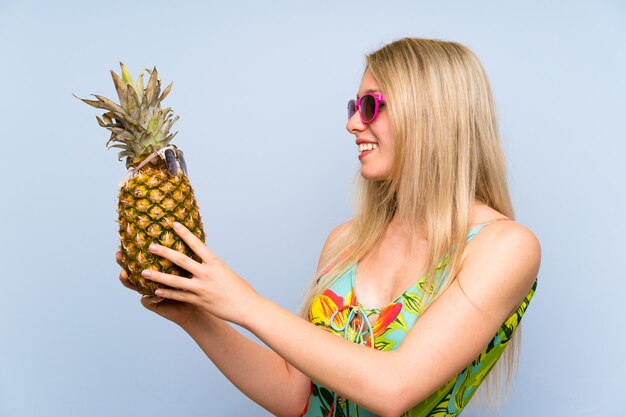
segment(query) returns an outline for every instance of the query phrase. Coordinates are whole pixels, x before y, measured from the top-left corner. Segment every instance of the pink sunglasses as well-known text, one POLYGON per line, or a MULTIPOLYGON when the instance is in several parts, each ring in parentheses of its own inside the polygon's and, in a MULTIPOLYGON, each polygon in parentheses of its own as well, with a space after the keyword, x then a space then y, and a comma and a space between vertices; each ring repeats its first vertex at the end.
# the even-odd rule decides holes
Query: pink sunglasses
POLYGON ((352 99, 348 101, 348 120, 358 111, 361 119, 363 123, 368 124, 375 120, 378 114, 380 106, 384 105, 385 98, 382 94, 375 93, 371 94, 364 94, 361 98, 356 100, 352 99))

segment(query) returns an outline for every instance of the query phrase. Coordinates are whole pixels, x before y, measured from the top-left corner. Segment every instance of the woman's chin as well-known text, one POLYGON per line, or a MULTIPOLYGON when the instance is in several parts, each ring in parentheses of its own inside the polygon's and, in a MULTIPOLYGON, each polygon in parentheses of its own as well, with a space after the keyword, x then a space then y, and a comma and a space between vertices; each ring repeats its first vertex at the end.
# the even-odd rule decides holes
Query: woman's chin
POLYGON ((389 175, 386 173, 377 172, 373 172, 366 170, 361 169, 361 175, 364 179, 374 181, 378 181, 385 180, 389 178, 389 175))

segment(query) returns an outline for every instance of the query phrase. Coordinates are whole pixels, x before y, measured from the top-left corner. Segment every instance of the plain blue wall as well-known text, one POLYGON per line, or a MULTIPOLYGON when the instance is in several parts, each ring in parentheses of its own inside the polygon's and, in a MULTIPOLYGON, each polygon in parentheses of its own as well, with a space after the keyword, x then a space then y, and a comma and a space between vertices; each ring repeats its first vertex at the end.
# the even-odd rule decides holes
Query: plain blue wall
POLYGON ((345 130, 345 103, 357 91, 365 54, 399 37, 418 36, 458 41, 473 49, 487 69, 496 98, 517 219, 537 234, 544 248, 538 291, 524 319, 524 344, 520 370, 508 403, 496 416, 626 416, 626 342, 623 301, 626 291, 625 198, 626 4, 618 1, 492 2, 322 2, 124 2, 0 1, 0 99, 2 180, 0 214, 3 224, 0 242, 3 276, 0 292, 0 417, 152 416, 258 416, 268 415, 229 384, 181 329, 140 307, 137 295, 120 286, 115 262, 117 185, 126 170, 104 146, 108 133, 96 124, 96 111, 70 96, 95 93, 115 97, 108 69, 118 70, 121 59, 136 76, 141 68, 156 66, 164 83, 175 82, 167 103, 179 114, 177 144, 184 149, 206 227, 208 246, 265 296, 295 311, 329 230, 351 216, 350 184, 359 164, 353 138, 345 130))

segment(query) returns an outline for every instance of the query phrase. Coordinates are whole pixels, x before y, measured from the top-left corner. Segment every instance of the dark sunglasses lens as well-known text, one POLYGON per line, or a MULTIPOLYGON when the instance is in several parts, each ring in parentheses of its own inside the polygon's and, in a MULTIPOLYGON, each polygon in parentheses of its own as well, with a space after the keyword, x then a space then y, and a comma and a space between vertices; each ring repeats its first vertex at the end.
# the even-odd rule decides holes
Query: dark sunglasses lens
POLYGON ((355 100, 350 100, 348 103, 348 108, 347 106, 348 112, 348 119, 349 119, 353 116, 356 111, 356 105, 355 100))
POLYGON ((373 120, 375 112, 376 102, 375 98, 370 95, 364 95, 361 100, 361 114, 365 123, 373 120))

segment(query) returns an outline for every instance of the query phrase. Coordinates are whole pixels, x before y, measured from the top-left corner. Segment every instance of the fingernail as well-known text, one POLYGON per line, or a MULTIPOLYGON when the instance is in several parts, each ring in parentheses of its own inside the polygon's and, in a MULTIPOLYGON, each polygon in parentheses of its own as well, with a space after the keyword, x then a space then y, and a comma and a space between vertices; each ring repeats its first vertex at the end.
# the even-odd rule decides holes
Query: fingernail
POLYGON ((143 270, 141 274, 142 274, 142 276, 146 277, 150 277, 152 274, 153 273, 149 270, 143 270))
POLYGON ((163 290, 158 289, 156 290, 155 291, 155 295, 158 296, 162 296, 163 294, 163 290))
POLYGON ((181 228, 181 224, 177 222, 174 222, 173 224, 173 228, 176 230, 180 230, 181 228))
POLYGON ((157 249, 157 245, 153 243, 154 244, 150 244, 149 249, 150 252, 155 252, 157 249))

